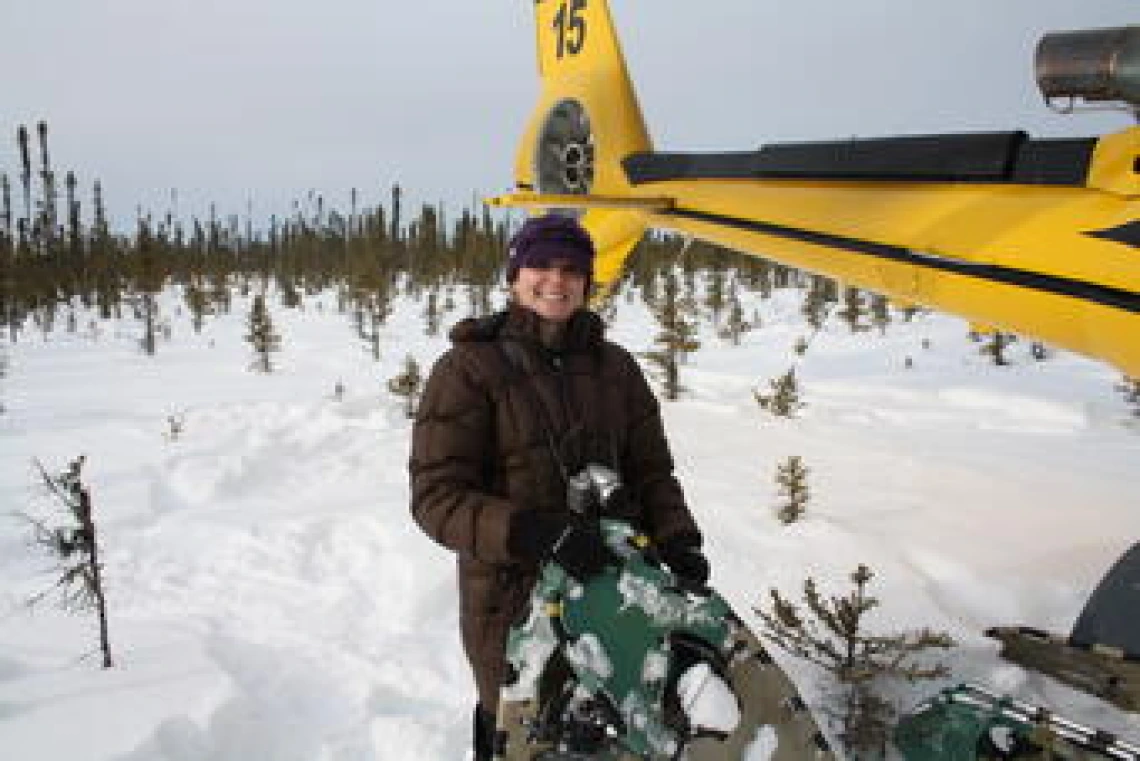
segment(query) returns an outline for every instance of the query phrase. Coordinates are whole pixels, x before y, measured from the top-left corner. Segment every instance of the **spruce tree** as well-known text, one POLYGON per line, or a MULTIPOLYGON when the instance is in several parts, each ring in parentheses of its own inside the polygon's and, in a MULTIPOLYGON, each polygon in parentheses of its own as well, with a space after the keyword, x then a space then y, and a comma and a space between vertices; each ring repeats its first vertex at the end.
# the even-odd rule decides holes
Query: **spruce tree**
POLYGON ((655 369, 666 400, 675 401, 684 389, 679 381, 679 367, 685 356, 699 348, 700 344, 696 337, 696 323, 689 316, 692 311, 691 302, 679 298, 677 278, 673 270, 665 272, 663 290, 659 303, 654 306, 654 313, 661 330, 654 340, 660 348, 642 354, 655 369))
POLYGON ((838 313, 839 317, 843 319, 852 333, 864 332, 869 328, 863 321, 866 311, 864 307, 862 294, 857 288, 845 287, 843 291, 843 306, 838 313))
POLYGON ((415 417, 417 404, 419 397, 422 392, 423 378, 419 365, 411 354, 406 356, 402 373, 388 380, 388 389, 392 393, 405 399, 405 416, 410 419, 415 417))
POLYGON ((57 237, 58 197, 54 173, 51 168, 47 139, 48 130, 47 123, 41 120, 37 124, 37 134, 40 147, 41 161, 40 175, 42 196, 40 202, 40 210, 37 216, 38 236, 42 252, 51 254, 55 253, 57 237))
POLYGON ((249 367, 257 372, 268 373, 273 371, 271 355, 280 349, 281 339, 275 329, 263 294, 258 294, 254 297, 248 320, 248 332, 245 338, 252 346, 255 354, 255 358, 249 367))
POLYGON ((925 664, 916 659, 931 649, 947 650, 956 644, 948 634, 926 628, 889 634, 872 634, 865 630, 865 616, 881 603, 866 591, 873 574, 867 566, 860 565, 850 577, 855 589, 845 596, 822 597, 811 577, 804 581, 803 596, 808 616, 774 589, 770 589, 771 609, 753 608, 763 623, 762 634, 788 653, 821 667, 838 681, 838 692, 830 697, 826 710, 838 726, 838 735, 845 748, 857 757, 861 752, 882 758, 898 711, 883 695, 882 682, 890 678, 901 678, 910 682, 942 678, 950 673, 943 663, 925 664))
POLYGON ((20 177, 24 200, 24 214, 21 218, 18 225, 19 234, 19 246, 21 250, 32 247, 31 232, 32 207, 31 194, 31 164, 29 148, 29 137, 27 127, 21 123, 17 130, 17 140, 20 154, 21 170, 20 177))
POLYGON ((163 433, 163 438, 168 441, 173 443, 178 441, 185 429, 185 413, 175 413, 167 416, 167 427, 163 433))
POLYGON ((378 286, 376 291, 364 297, 362 301, 358 302, 357 317, 359 335, 364 339, 374 361, 380 361, 380 347, 381 329, 392 311, 391 297, 382 286, 378 286))
POLYGON ((997 330, 993 330, 986 335, 987 340, 982 345, 979 350, 982 355, 990 357, 996 366, 1009 366, 1011 363, 1005 353, 1007 347, 1016 341, 1015 335, 997 330))
POLYGON ((742 334, 756 327, 744 319, 744 311, 736 289, 735 282, 729 287, 728 306, 728 313, 724 323, 719 332, 720 337, 730 341, 735 346, 739 345, 742 334))
POLYGON ((880 294, 874 294, 871 298, 870 313, 872 325, 879 330, 880 335, 885 335, 887 328, 891 321, 890 311, 889 307, 890 303, 887 297, 880 294))
POLYGON ((68 213, 68 247, 73 259, 78 259, 82 252, 82 239, 80 227, 80 203, 76 194, 77 182, 74 172, 68 171, 65 177, 66 201, 68 213))
POLYGON ((764 394, 757 390, 753 391, 755 399, 761 408, 779 417, 791 418, 801 409, 807 405, 800 400, 798 383, 794 366, 784 374, 769 381, 771 393, 764 394))
POLYGON ((391 229, 389 235, 390 240, 397 245, 401 242, 401 206, 402 190, 398 184, 393 184, 391 191, 391 229))
POLYGON ((726 273, 720 258, 713 257, 710 265, 707 269, 706 288, 704 304, 710 311, 714 322, 719 321, 721 312, 725 310, 726 294, 728 288, 726 284, 726 273))
POLYGON ((762 299, 767 299, 771 297, 773 287, 774 273, 772 264, 769 260, 752 257, 742 257, 743 263, 738 265, 743 272, 747 283, 750 289, 759 293, 762 299))
POLYGON ((425 335, 432 337, 437 335, 440 328, 441 314, 438 295, 437 291, 434 289, 427 294, 426 304, 423 314, 425 321, 425 335))
POLYGON ((136 255, 135 262, 137 269, 136 281, 139 294, 135 304, 136 315, 143 321, 144 333, 139 343, 144 352, 150 357, 156 353, 159 316, 157 296, 164 287, 166 278, 160 258, 160 243, 152 234, 148 218, 139 218, 136 239, 136 255))
POLYGON ((818 331, 823 325, 830 307, 836 300, 836 285, 834 280, 814 274, 809 276, 809 285, 800 311, 805 317, 812 329, 818 331))
POLYGON ((785 525, 790 525, 803 516, 810 498, 810 491, 807 481, 809 470, 803 463, 801 456, 789 456, 787 461, 777 466, 776 481, 778 488, 778 495, 781 499, 776 510, 777 518, 785 525))
POLYGON ((92 225, 93 243, 100 253, 106 253, 106 249, 109 242, 110 233, 105 208, 101 182, 97 180, 93 184, 93 221, 92 225))
MULTIPOLYGON (((12 245, 12 230, 13 220, 10 182, 7 173, 0 173, 0 223, 5 241, 6 248, 12 245)), ((4 254, 10 254, 10 251, 5 249, 4 254)))

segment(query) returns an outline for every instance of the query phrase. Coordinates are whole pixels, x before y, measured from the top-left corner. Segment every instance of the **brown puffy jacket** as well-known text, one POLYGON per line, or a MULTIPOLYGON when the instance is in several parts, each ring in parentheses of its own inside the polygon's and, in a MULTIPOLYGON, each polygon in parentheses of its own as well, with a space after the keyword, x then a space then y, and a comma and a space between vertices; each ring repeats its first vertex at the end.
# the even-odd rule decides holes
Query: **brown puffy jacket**
POLYGON ((412 515, 429 536, 458 555, 462 641, 476 678, 480 701, 489 711, 496 708, 503 671, 506 631, 524 612, 537 567, 509 553, 508 536, 512 515, 527 509, 566 511, 564 473, 572 475, 591 461, 607 465, 620 472, 626 487, 621 517, 632 521, 657 542, 681 538, 699 546, 700 536, 674 474, 657 402, 630 353, 603 338, 603 324, 596 314, 581 309, 568 323, 559 347, 550 349, 539 341, 539 317, 525 308, 515 306, 486 318, 460 322, 451 332, 452 347, 434 364, 415 420, 410 463, 412 515))

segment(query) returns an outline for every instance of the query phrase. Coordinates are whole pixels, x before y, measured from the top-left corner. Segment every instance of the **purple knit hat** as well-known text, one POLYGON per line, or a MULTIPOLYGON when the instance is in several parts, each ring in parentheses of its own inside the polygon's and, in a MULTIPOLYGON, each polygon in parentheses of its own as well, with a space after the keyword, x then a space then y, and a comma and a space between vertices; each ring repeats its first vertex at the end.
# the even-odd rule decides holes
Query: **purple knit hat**
POLYGON ((547 214, 529 218, 511 240, 508 248, 507 281, 513 283, 520 267, 543 267, 556 258, 566 259, 590 281, 592 277, 595 248, 589 233, 572 217, 555 214, 547 214))

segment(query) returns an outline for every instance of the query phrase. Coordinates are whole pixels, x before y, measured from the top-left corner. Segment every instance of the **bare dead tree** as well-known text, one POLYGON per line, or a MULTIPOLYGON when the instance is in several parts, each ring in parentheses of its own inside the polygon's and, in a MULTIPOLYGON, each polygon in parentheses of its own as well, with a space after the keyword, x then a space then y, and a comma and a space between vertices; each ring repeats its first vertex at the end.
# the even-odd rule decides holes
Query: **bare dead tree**
POLYGON ((29 147, 29 137, 27 127, 21 124, 17 130, 17 141, 19 146, 21 165, 21 173, 20 177, 24 200, 24 216, 20 218, 18 225, 20 233, 20 248, 22 249, 29 244, 28 236, 29 232, 29 222, 32 216, 31 185, 31 165, 29 147))
POLYGON ((77 612, 95 611, 98 618, 99 639, 103 668, 110 668, 113 664, 109 639, 107 607, 95 524, 93 518, 90 491, 83 482, 81 473, 86 457, 81 456, 70 463, 67 470, 58 475, 51 475, 37 459, 34 463, 50 495, 67 509, 69 520, 65 525, 51 525, 48 521, 25 514, 21 515, 33 526, 35 542, 56 559, 58 576, 55 585, 29 599, 28 604, 32 607, 58 591, 61 606, 66 610, 77 612))

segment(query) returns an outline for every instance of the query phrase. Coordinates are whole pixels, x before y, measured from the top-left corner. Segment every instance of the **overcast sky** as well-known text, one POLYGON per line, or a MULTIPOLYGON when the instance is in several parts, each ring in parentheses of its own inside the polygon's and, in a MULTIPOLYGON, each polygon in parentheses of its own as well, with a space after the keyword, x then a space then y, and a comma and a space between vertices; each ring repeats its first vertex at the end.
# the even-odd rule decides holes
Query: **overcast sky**
MULTIPOLYGON (((530 0, 0 0, 0 168, 14 180, 19 171, 16 126, 47 120, 54 168, 75 170, 84 189, 101 178, 112 215, 131 220, 136 204, 164 214, 172 187, 178 191, 180 216, 204 215, 211 200, 225 213, 244 212, 251 198, 256 219, 287 211, 312 188, 343 209, 354 186, 366 202, 386 201, 393 181, 404 186, 412 203, 443 201, 453 208, 510 187, 514 145, 537 94, 530 0)), ((1124 114, 1059 116, 1045 110, 1032 79, 1033 49, 1044 31, 1140 23, 1139 0, 611 0, 611 4, 654 141, 659 149, 743 149, 769 141, 1016 128, 1038 135, 1092 134, 1129 125, 1124 114)))

